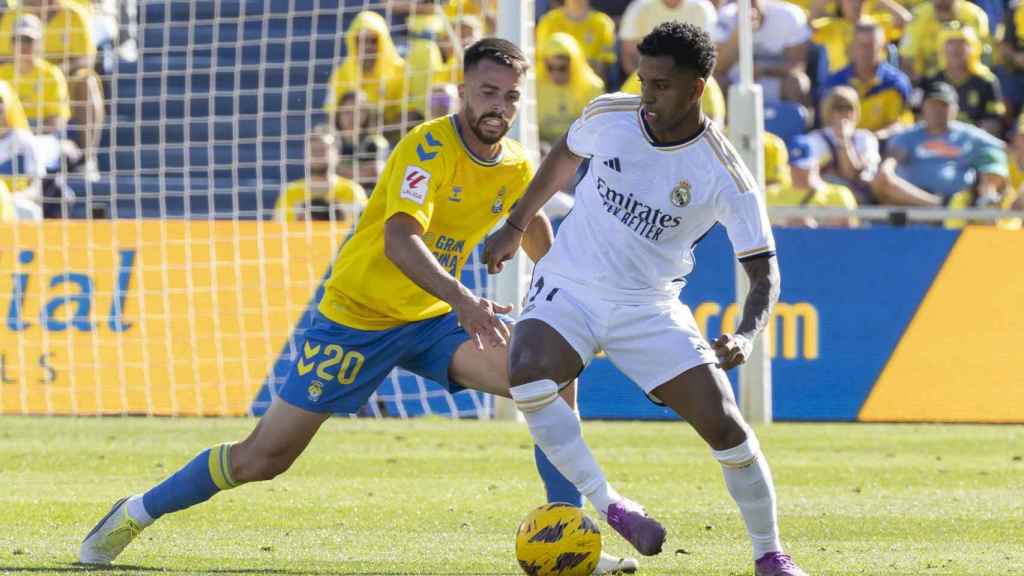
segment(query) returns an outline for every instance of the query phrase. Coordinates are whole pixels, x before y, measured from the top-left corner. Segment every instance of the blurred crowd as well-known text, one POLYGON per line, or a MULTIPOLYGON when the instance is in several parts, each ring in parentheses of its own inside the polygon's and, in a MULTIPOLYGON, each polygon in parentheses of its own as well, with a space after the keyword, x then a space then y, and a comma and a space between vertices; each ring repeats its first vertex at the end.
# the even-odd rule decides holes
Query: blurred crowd
POLYGON ((60 199, 71 194, 62 178, 69 173, 80 173, 88 180, 98 180, 96 153, 106 115, 102 77, 116 58, 133 59, 135 51, 135 2, 128 0, 6 0, 0 10, 0 221, 27 220, 61 216, 62 202, 44 202, 45 198, 60 199))
MULTIPOLYGON (((1024 179, 1024 124, 1019 120, 1024 99, 1024 1, 985 0, 752 0, 755 79, 763 89, 767 130, 764 142, 767 199, 771 205, 842 207, 873 205, 1021 208, 1024 179)), ((322 116, 326 121, 307 135, 305 178, 285 185, 274 208, 283 219, 351 219, 357 214, 380 174, 392 145, 411 125, 458 110, 462 51, 495 28, 496 0, 390 0, 383 11, 365 10, 352 17, 344 33, 345 54, 331 74, 322 116)), ((61 175, 75 172, 90 180, 98 179, 96 152, 106 115, 103 77, 114 60, 134 58, 136 0, 6 0, 0 12, 0 221, 60 216, 61 204, 40 201, 69 195, 61 175)), ((729 0, 546 0, 539 0, 536 36, 537 119, 542 151, 562 134, 592 98, 608 91, 642 92, 636 73, 639 40, 658 24, 671 18, 704 27, 718 45, 718 64, 704 94, 704 110, 713 121, 725 126, 729 112, 725 95, 738 78, 737 5, 729 0)), ((785 220, 784 224, 846 226, 861 224, 855 218, 785 220)), ((996 225, 1019 229, 1020 220, 1006 218, 996 225)))
MULTIPOLYGON (((1024 6, 997 0, 803 0, 752 0, 755 80, 763 89, 767 130, 764 141, 768 200, 771 205, 845 207, 872 205, 972 207, 1019 210, 1024 179, 1024 132, 1019 118, 1024 98, 1024 6)), ((476 5, 473 0, 453 0, 447 4, 409 5, 404 38, 399 39, 382 15, 367 10, 356 17, 346 33, 348 55, 332 75, 326 108, 339 145, 341 173, 369 189, 383 162, 382 150, 408 125, 456 108, 459 56, 462 48, 494 27, 493 5, 476 5), (354 158, 362 159, 358 173, 345 167, 354 158), (383 126, 380 131, 366 130, 368 125, 383 126)), ((725 125, 728 113, 725 95, 738 78, 737 4, 710 0, 641 0, 595 7, 590 0, 565 0, 542 10, 536 28, 537 117, 542 149, 560 136, 592 97, 610 91, 641 92, 636 74, 638 41, 660 22, 675 19, 704 27, 718 45, 718 63, 704 96, 704 110, 713 121, 725 125)), ((856 226, 856 218, 802 219, 782 222, 793 225, 856 226)), ((1004 219, 998 226, 1019 229, 1020 220, 1004 219)))

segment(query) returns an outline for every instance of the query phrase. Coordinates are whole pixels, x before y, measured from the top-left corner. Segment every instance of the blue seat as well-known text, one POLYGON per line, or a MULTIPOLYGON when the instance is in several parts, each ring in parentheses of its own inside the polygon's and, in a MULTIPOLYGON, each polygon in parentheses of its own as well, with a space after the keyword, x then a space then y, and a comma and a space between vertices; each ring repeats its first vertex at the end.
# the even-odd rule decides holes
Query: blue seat
POLYGON ((787 145, 791 144, 793 138, 805 132, 808 126, 808 113, 804 107, 796 103, 785 101, 773 101, 764 103, 764 115, 765 129, 777 135, 785 141, 787 145))

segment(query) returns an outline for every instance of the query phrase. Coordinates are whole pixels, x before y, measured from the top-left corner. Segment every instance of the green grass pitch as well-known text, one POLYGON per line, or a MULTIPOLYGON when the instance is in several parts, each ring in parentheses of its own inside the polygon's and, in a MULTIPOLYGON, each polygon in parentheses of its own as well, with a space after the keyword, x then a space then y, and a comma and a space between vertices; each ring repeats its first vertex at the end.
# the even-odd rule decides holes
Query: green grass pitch
MULTIPOLYGON (((269 483, 245 486, 219 495, 204 505, 161 519, 125 551, 114 574, 377 575, 519 574, 513 553, 515 527, 528 510, 545 499, 534 471, 529 433, 522 424, 432 419, 409 421, 331 420, 290 472, 269 483)), ((758 431, 772 466, 779 496, 781 531, 786 547, 811 575, 1024 575, 1024 426, 777 424, 758 431)), ((243 437, 254 424, 252 419, 35 418, 5 417, 0 418, 0 574, 67 574, 84 570, 73 564, 80 539, 119 496, 144 491, 207 446, 243 437)), ((679 423, 585 422, 585 435, 617 489, 641 502, 666 524, 670 535, 664 553, 642 560, 642 575, 747 575, 753 573, 748 542, 739 516, 725 490, 719 467, 692 429, 679 423)), ((630 547, 603 524, 606 550, 626 554, 630 547)))

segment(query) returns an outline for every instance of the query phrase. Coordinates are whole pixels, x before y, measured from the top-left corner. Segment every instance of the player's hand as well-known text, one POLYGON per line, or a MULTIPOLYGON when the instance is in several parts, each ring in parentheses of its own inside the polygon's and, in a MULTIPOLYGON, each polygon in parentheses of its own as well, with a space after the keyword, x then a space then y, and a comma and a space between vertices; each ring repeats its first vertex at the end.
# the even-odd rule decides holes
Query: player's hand
POLYGON ((503 270, 503 263, 515 255, 522 242, 523 232, 515 229, 506 222, 498 231, 486 240, 483 255, 484 261, 487 265, 488 273, 495 274, 503 270))
POLYGON ((724 370, 729 370, 745 362, 750 356, 753 345, 749 339, 743 336, 730 334, 723 334, 711 344, 719 360, 719 366, 724 370))
POLYGON ((512 310, 511 306, 496 303, 484 298, 480 298, 469 294, 452 306, 460 324, 469 335, 478 350, 483 350, 485 343, 493 347, 505 347, 511 335, 508 326, 496 315, 508 313, 512 310))

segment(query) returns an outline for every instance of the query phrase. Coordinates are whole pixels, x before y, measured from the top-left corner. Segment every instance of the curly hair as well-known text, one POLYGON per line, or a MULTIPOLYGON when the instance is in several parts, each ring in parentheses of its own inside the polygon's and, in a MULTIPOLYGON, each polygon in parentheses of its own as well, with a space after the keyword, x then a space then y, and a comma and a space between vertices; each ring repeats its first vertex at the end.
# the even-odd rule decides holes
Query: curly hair
POLYGON ((658 25, 653 31, 643 38, 638 47, 639 53, 645 56, 671 56, 677 68, 691 70, 704 79, 710 76, 715 67, 716 53, 715 45, 707 32, 695 25, 673 21, 669 21, 658 25))

